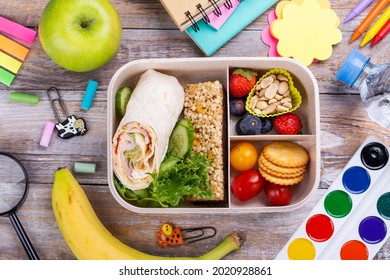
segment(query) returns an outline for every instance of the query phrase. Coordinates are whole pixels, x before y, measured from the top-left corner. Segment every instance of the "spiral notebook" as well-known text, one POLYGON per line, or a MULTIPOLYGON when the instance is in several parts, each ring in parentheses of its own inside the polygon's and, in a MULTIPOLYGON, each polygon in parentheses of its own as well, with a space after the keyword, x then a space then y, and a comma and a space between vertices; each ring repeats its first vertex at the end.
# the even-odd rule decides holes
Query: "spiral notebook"
POLYGON ((202 19, 208 21, 207 15, 211 12, 215 13, 216 15, 220 15, 221 11, 219 7, 227 2, 226 5, 228 8, 230 4, 230 0, 160 0, 160 1, 168 13, 181 31, 183 31, 191 26, 196 28, 198 21, 202 19))
POLYGON ((201 49, 205 55, 210 56, 256 19, 279 0, 241 0, 239 4, 234 11, 219 29, 218 31, 203 20, 199 20, 195 28, 192 26, 188 27, 185 31, 188 35, 197 45, 201 49))

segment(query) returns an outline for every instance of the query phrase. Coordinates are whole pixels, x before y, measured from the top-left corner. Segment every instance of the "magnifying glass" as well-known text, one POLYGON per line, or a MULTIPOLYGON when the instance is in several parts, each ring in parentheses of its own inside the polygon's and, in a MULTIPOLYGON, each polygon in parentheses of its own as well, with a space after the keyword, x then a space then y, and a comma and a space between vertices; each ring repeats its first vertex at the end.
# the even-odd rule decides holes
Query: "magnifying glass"
POLYGON ((7 153, 0 152, 0 216, 10 217, 9 218, 22 244, 31 260, 40 260, 32 245, 17 216, 17 212, 24 202, 28 193, 28 176, 26 171, 22 164, 13 156, 7 153))

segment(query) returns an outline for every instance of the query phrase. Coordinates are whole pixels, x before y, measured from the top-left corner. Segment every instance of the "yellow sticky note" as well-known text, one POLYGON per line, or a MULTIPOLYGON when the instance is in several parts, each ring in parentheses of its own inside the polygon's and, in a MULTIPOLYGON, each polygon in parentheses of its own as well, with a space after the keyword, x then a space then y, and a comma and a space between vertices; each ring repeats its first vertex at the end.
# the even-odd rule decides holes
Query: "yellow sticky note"
POLYGON ((22 64, 21 62, 4 53, 0 51, 0 66, 16 74, 19 70, 22 64))
MULTIPOLYGON (((280 2, 279 2, 276 7, 275 11, 278 18, 282 18, 282 12, 285 7, 290 4, 293 3, 300 5, 305 1, 303 0, 285 0, 280 2)), ((327 0, 317 0, 322 8, 325 9, 330 9, 330 2, 327 0)))
POLYGON ((283 8, 282 14, 282 18, 274 21, 271 27, 273 36, 279 40, 277 47, 278 53, 282 56, 287 57, 291 57, 300 61, 306 65, 310 65, 313 59, 324 60, 328 59, 332 53, 332 45, 339 43, 342 39, 342 34, 338 27, 339 18, 333 10, 321 7, 318 0, 304 0, 301 4, 291 3, 283 8))

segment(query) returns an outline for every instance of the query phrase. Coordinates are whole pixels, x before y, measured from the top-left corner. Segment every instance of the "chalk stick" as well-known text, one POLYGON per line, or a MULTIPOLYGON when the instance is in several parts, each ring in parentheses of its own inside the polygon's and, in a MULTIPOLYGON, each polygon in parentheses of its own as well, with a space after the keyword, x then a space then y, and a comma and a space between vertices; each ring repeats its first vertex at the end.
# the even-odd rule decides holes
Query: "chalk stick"
POLYGON ((1 16, 0 17, 0 31, 30 44, 32 44, 35 38, 37 32, 36 31, 26 27, 22 25, 7 19, 1 16))
POLYGON ((77 173, 95 173, 96 169, 96 164, 94 163, 84 163, 76 162, 74 165, 73 171, 77 173))
POLYGON ((84 96, 84 97, 81 104, 81 108, 87 110, 88 110, 91 108, 96 91, 96 90, 98 86, 98 82, 93 80, 89 80, 88 83, 84 96))
POLYGON ((1 51, 0 52, 0 66, 16 74, 19 70, 22 64, 23 63, 15 59, 1 51))
POLYGON ((15 75, 1 68, 0 69, 0 82, 8 86, 10 86, 12 83, 15 77, 15 75))
POLYGON ((29 51, 29 49, 6 37, 0 34, 0 50, 4 51, 5 52, 22 61, 25 59, 29 51))
POLYGON ((40 144, 41 146, 48 147, 53 133, 55 127, 55 123, 48 121, 45 124, 45 126, 41 137, 40 144))
POLYGON ((38 104, 40 100, 39 96, 32 94, 22 93, 14 92, 10 92, 9 99, 10 102, 14 102, 30 104, 38 104))

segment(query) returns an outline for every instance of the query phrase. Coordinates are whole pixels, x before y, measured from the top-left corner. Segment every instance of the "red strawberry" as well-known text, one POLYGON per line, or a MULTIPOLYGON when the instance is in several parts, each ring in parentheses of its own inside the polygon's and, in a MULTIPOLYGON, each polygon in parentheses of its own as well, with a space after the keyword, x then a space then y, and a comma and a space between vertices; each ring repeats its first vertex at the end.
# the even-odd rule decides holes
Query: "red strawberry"
POLYGON ((229 81, 229 88, 230 92, 233 97, 238 98, 246 97, 250 92, 254 86, 256 82, 256 79, 257 73, 251 70, 247 69, 240 68, 236 68, 231 75, 229 81))
POLYGON ((302 124, 300 119, 299 116, 293 113, 286 113, 275 118, 273 123, 274 127, 278 133, 283 134, 299 134, 302 128, 302 124))

